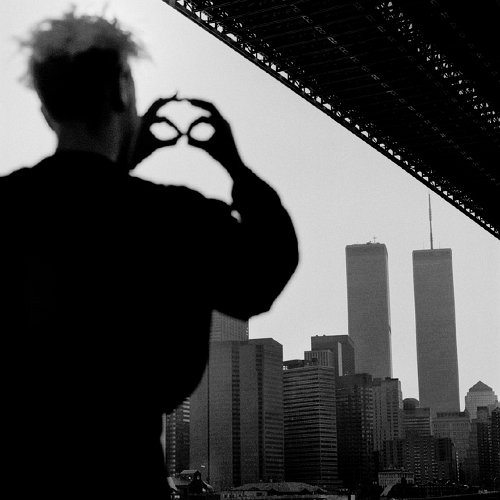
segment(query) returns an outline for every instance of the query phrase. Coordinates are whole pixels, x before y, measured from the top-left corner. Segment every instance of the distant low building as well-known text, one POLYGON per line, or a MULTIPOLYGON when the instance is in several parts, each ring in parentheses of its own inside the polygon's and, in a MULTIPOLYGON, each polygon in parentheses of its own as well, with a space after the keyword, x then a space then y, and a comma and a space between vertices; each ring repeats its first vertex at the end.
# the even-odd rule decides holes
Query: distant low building
POLYGON ((487 407, 491 410, 498 406, 498 398, 492 388, 480 381, 470 388, 465 398, 465 409, 471 420, 477 418, 477 407, 487 407))
MULTIPOLYGON (((253 499, 256 498, 270 497, 274 500, 332 500, 332 495, 327 495, 327 491, 319 487, 300 482, 260 482, 246 484, 221 493, 221 500, 253 499)), ((347 496, 333 496, 340 500, 343 498, 347 499, 347 496)))
POLYGON ((478 487, 473 487, 455 484, 446 484, 438 483, 428 484, 424 486, 413 485, 413 484, 398 483, 392 486, 387 486, 379 497, 385 499, 403 499, 412 498, 410 499, 424 498, 428 500, 439 500, 445 497, 449 500, 466 500, 498 500, 496 494, 478 494, 478 487))
POLYGON ((334 366, 336 370, 336 376, 354 375, 355 371, 355 348, 352 339, 347 335, 316 335, 311 338, 311 351, 306 351, 305 355, 305 359, 310 359, 317 358, 320 365, 329 366, 334 366), (330 351, 332 354, 332 359, 325 355, 325 351, 330 351))
POLYGON ((432 435, 432 426, 430 408, 420 408, 419 401, 413 398, 408 398, 403 400, 403 437, 408 438, 418 436, 428 436, 432 435))
POLYGON ((405 470, 414 473, 414 479, 416 484, 423 485, 438 482, 455 481, 455 467, 454 450, 452 442, 450 438, 438 438, 431 436, 418 436, 409 438, 392 440, 384 442, 383 459, 383 463, 389 463, 392 467, 405 470))
POLYGON ((392 470, 380 471, 378 474, 378 482, 379 486, 385 487, 403 482, 405 482, 408 484, 414 484, 415 480, 414 472, 410 472, 399 469, 394 469, 392 470))
POLYGON ((184 500, 202 497, 206 500, 220 500, 220 495, 214 493, 213 487, 204 481, 202 479, 200 471, 187 469, 182 471, 180 474, 168 478, 168 483, 171 490, 171 498, 184 500))

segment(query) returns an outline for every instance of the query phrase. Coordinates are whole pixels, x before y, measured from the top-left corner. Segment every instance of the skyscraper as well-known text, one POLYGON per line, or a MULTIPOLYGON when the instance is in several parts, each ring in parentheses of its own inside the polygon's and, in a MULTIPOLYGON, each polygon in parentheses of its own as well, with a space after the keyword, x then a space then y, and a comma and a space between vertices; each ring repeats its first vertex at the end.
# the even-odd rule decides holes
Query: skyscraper
POLYGON ((248 340, 249 334, 248 321, 241 320, 221 313, 215 310, 212 314, 212 319, 210 335, 210 342, 219 341, 241 341, 248 340))
POLYGON ((200 384, 191 397, 190 456, 191 468, 200 470, 211 485, 220 490, 251 482, 284 480, 282 366, 282 345, 272 339, 258 339, 246 341, 234 341, 212 342, 208 366, 200 384))
POLYGON ((285 479, 289 481, 309 483, 332 490, 339 486, 338 473, 337 438, 335 396, 335 367, 304 362, 301 366, 294 362, 288 364, 284 362, 283 381, 283 390, 285 442, 285 479))
POLYGON ((353 375, 355 372, 355 347, 351 338, 347 335, 319 335, 311 337, 311 351, 306 352, 306 359, 318 358, 320 364, 324 364, 325 354, 318 354, 328 350, 332 352, 333 356, 333 365, 336 369, 336 376, 353 375))
POLYGON ((374 451, 382 452, 385 441, 397 439, 403 437, 403 422, 402 420, 403 406, 401 386, 399 379, 387 378, 383 379, 373 379, 373 386, 374 426, 374 451))
POLYGON ((413 269, 418 371, 419 399, 422 406, 430 408, 433 415, 439 412, 458 412, 460 408, 454 294, 451 249, 413 250, 413 269))
POLYGON ((165 416, 165 447, 167 467, 170 475, 179 474, 182 470, 189 469, 189 449, 190 413, 190 403, 188 398, 172 412, 165 416))
POLYGON ((465 397, 465 410, 468 412, 470 419, 475 419, 477 414, 477 407, 489 407, 493 410, 498 404, 498 398, 492 388, 480 381, 473 385, 469 390, 465 397))
POLYGON ((373 396, 372 377, 368 374, 358 374, 339 377, 337 381, 336 397, 339 476, 345 486, 351 488, 356 487, 360 484, 371 484, 375 477, 375 472, 373 456, 373 396))
MULTIPOLYGON (((189 398, 168 415, 164 415, 163 427, 164 427, 163 443, 168 471, 172 475, 190 467, 190 402, 189 398)), ((212 315, 212 321, 210 335, 210 342, 217 342, 235 340, 248 340, 248 321, 243 321, 214 311, 212 315)), ((200 415, 200 407, 195 405, 195 409, 197 413, 194 417, 196 422, 200 421, 206 413, 206 407, 200 415)), ((200 470, 204 471, 203 466, 200 470)))
POLYGON ((499 424, 500 409, 498 407, 491 412, 487 406, 477 408, 477 416, 472 422, 469 458, 473 460, 473 463, 468 463, 471 468, 471 474, 474 484, 478 484, 482 487, 491 488, 498 485, 495 484, 498 479, 499 465, 500 460, 498 443, 499 431, 500 431, 499 424))
POLYGON ((499 485, 496 481, 500 481, 500 407, 494 408, 491 413, 491 458, 492 456, 491 464, 493 480, 493 487, 498 489, 499 485))
POLYGON ((392 377, 391 336, 388 267, 388 256, 386 246, 383 244, 370 242, 365 244, 346 245, 347 304, 348 302, 348 327, 349 337, 353 340, 355 348, 355 365, 357 373, 368 373, 377 378, 392 377))
POLYGON ((433 435, 438 438, 450 438, 454 445, 455 461, 457 468, 457 475, 459 480, 463 481, 465 477, 465 463, 468 452, 471 427, 471 422, 466 412, 438 412, 434 417, 432 421, 433 429, 433 435))

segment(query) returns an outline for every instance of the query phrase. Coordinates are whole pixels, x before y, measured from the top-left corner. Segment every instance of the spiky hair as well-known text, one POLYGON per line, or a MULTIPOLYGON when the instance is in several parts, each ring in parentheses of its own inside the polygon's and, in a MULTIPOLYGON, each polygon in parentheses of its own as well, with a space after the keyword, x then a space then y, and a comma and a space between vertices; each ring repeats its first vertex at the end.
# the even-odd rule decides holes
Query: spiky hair
POLYGON ((28 38, 20 41, 21 47, 30 50, 27 72, 25 76, 26 83, 31 86, 35 83, 33 72, 34 66, 55 58, 71 59, 93 49, 111 51, 118 54, 124 59, 131 57, 144 57, 146 53, 142 45, 130 31, 123 29, 118 20, 114 19, 109 20, 101 16, 85 14, 77 14, 75 6, 60 18, 46 19, 36 24, 29 34, 28 38))

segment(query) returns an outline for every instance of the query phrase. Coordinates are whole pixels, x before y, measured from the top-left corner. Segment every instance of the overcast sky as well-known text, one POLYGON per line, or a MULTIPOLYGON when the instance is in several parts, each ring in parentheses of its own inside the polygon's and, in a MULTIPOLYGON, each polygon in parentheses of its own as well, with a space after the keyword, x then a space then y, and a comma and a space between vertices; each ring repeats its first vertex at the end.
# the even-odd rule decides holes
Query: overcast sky
MULTIPOLYGON (((87 12, 101 12, 106 3, 108 12, 134 30, 147 46, 152 58, 134 65, 140 112, 156 98, 179 91, 180 96, 196 96, 213 101, 231 123, 245 162, 278 190, 295 223, 300 242, 301 260, 299 269, 271 311, 250 321, 251 338, 272 337, 283 344, 285 359, 303 357, 303 350, 309 350, 311 335, 347 333, 345 245, 374 240, 386 244, 388 250, 392 327, 393 375, 401 380, 404 397, 418 397, 412 270, 412 250, 428 248, 427 189, 401 169, 265 73, 159 0, 72 1, 87 12)), ((432 195, 435 247, 452 248, 455 290, 461 406, 468 389, 480 379, 500 393, 500 242, 436 195, 432 195)), ((25 56, 19 53, 14 37, 22 37, 37 20, 63 12, 70 3, 64 0, 5 0, 0 4, 1 44, 1 174, 32 164, 53 151, 56 142, 41 118, 37 97, 18 81, 25 68, 25 56)), ((229 200, 230 183, 222 168, 202 152, 182 143, 176 147, 156 153, 137 170, 137 175, 163 183, 186 184, 210 196, 229 200)), ((163 112, 184 128, 199 112, 184 104, 174 104, 163 112)))

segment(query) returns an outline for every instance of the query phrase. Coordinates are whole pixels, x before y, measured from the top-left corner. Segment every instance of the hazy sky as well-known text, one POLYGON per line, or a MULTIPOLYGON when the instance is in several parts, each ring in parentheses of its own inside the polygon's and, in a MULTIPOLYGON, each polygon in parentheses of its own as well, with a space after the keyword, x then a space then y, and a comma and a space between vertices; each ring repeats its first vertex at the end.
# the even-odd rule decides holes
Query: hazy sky
MULTIPOLYGON (((231 123, 245 162, 278 190, 296 225, 301 247, 301 265, 272 311, 250 321, 251 338, 272 337, 284 345, 284 359, 303 357, 303 350, 309 350, 312 334, 347 334, 345 246, 375 239, 388 247, 392 329, 393 375, 401 379, 404 397, 418 397, 412 271, 412 250, 428 248, 427 189, 401 169, 262 71, 159 0, 72 1, 87 12, 101 12, 104 6, 138 34, 149 49, 151 60, 138 63, 135 68, 139 107, 141 112, 157 97, 179 90, 180 96, 195 96, 214 101, 231 123)), ((468 389, 480 379, 500 394, 500 242, 436 195, 432 195, 435 247, 452 248, 454 274, 461 404, 468 389)), ((55 142, 41 116, 36 96, 17 81, 24 71, 25 57, 18 50, 14 37, 22 37, 35 22, 47 16, 58 15, 71 4, 64 0, 5 0, 0 3, 1 47, 1 174, 32 164, 53 151, 55 142)), ((137 175, 160 182, 187 184, 207 195, 229 200, 230 181, 221 168, 202 152, 182 143, 175 148, 156 153, 137 170, 137 175)), ((184 128, 199 113, 184 103, 165 108, 165 113, 184 128)))

